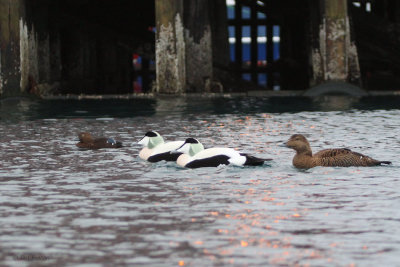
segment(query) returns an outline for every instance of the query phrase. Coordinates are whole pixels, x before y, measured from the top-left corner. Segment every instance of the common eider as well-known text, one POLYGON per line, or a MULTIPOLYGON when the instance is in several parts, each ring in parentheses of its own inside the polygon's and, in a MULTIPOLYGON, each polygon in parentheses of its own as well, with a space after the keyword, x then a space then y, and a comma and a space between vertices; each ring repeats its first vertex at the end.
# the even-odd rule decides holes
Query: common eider
POLYGON ((312 168, 318 166, 343 167, 358 166, 375 166, 385 164, 391 164, 391 161, 380 161, 356 152, 354 152, 349 149, 345 148, 325 149, 318 152, 313 155, 310 145, 306 138, 300 134, 293 134, 290 138, 285 144, 287 147, 295 150, 296 154, 293 159, 293 165, 297 168, 305 169, 312 168))
POLYGON ((111 148, 118 148, 122 147, 122 143, 116 141, 112 138, 108 138, 104 137, 94 138, 90 133, 86 132, 83 132, 78 134, 79 142, 75 145, 78 147, 84 149, 90 149, 111 148))
POLYGON ((171 151, 174 151, 183 145, 185 141, 179 141, 165 142, 162 136, 158 132, 154 131, 148 131, 145 135, 138 143, 144 146, 142 150, 140 151, 139 156, 141 159, 146 160, 150 162, 158 162, 163 160, 168 161, 176 161, 177 159, 182 153, 171 153, 171 151))
POLYGON ((216 167, 220 165, 228 165, 230 164, 238 166, 257 166, 262 165, 265 161, 269 161, 272 159, 263 159, 248 155, 237 151, 231 148, 227 148, 219 147, 204 149, 204 147, 197 139, 189 138, 185 140, 185 143, 176 151, 184 153, 177 160, 177 164, 183 167, 191 168, 210 167, 216 167))

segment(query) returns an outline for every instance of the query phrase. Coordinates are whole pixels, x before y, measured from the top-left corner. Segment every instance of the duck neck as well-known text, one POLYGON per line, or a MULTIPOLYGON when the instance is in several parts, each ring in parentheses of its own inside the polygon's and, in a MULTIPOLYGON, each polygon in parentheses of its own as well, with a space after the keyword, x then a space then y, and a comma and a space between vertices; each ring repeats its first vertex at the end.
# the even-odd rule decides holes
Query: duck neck
POLYGON ((308 157, 312 157, 312 153, 311 149, 305 149, 307 150, 296 151, 296 156, 301 156, 305 157, 303 156, 308 157))
POLYGON ((312 157, 312 151, 310 146, 307 141, 305 144, 301 146, 296 149, 296 155, 303 156, 307 156, 312 157))
POLYGON ((312 154, 311 150, 306 150, 302 151, 297 151, 297 152, 293 159, 293 165, 298 168, 305 169, 307 169, 313 167, 313 161, 312 154))
POLYGON ((189 153, 190 157, 192 157, 198 153, 199 152, 203 150, 204 150, 204 146, 200 143, 196 143, 198 144, 192 144, 190 147, 189 153))
POLYGON ((148 148, 152 149, 159 145, 164 143, 164 139, 160 136, 156 136, 158 137, 154 137, 150 138, 148 145, 148 148))

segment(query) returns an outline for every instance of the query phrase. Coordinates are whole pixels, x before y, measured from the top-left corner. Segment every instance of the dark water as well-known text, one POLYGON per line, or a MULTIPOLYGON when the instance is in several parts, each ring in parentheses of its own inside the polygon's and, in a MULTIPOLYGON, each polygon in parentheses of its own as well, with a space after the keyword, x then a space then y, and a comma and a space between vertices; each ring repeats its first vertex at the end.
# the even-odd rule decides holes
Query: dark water
POLYGON ((400 266, 400 200, 399 151, 400 108, 393 99, 364 99, 360 101, 330 97, 321 102, 303 98, 197 99, 189 102, 185 99, 81 101, 38 101, 23 99, 9 99, 0 101, 0 265, 24 266, 33 265, 61 266, 78 264, 116 266, 210 266, 214 265, 253 266, 400 266), (228 146, 262 157, 270 157, 275 160, 268 166, 244 168, 225 166, 192 170, 179 168, 173 163, 150 164, 139 159, 137 142, 147 130, 157 130, 168 140, 181 140, 190 136, 198 138, 206 146, 228 146), (315 168, 302 172, 291 166, 293 151, 279 145, 295 132, 307 135, 314 150, 331 147, 347 147, 382 160, 391 160, 394 164, 388 167, 352 168, 315 168), (114 137, 125 144, 125 148, 114 150, 80 151, 75 146, 79 131, 89 131, 97 135, 114 137))

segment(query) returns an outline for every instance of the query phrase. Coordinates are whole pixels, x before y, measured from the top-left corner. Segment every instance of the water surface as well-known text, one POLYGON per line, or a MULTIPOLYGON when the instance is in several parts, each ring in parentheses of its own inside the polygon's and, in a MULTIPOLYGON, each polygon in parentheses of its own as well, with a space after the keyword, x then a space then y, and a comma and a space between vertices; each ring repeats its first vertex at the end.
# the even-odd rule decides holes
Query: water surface
POLYGON ((192 103, 186 99, 167 100, 43 101, 14 99, 1 102, 0 141, 0 262, 5 265, 21 266, 36 265, 60 266, 80 264, 118 266, 210 266, 214 265, 283 266, 305 265, 318 266, 400 266, 400 196, 399 163, 400 141, 398 137, 400 125, 400 109, 396 106, 367 108, 367 101, 328 106, 301 98, 285 99, 207 99, 192 103), (190 170, 177 167, 174 163, 151 164, 140 160, 137 155, 140 148, 136 143, 147 130, 157 130, 168 140, 181 140, 187 137, 197 137, 206 147, 227 146, 262 157, 273 158, 273 163, 264 166, 243 168, 227 166, 190 170), (393 166, 362 168, 315 168, 305 171, 295 169, 291 164, 294 151, 278 146, 296 132, 307 135, 314 151, 330 147, 347 147, 379 159, 393 161, 393 166), (114 137, 126 144, 121 150, 82 151, 75 148, 79 131, 89 131, 97 135, 114 137))

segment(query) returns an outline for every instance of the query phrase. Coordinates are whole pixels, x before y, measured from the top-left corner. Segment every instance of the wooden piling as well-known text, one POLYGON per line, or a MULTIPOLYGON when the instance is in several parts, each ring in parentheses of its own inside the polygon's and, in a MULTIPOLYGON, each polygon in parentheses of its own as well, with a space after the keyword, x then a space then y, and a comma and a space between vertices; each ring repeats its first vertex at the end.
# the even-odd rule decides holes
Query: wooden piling
POLYGON ((347 7, 347 0, 322 0, 322 6, 323 14, 319 30, 319 39, 318 46, 313 49, 312 59, 313 63, 313 70, 314 74, 311 84, 316 85, 322 82, 331 81, 337 81, 350 82, 360 86, 360 71, 357 50, 355 43, 351 40, 349 19, 347 7))
POLYGON ((199 0, 188 1, 180 0, 156 0, 156 24, 157 28, 156 39, 156 91, 160 93, 177 94, 181 94, 189 91, 196 92, 200 92, 204 90, 205 84, 208 79, 212 79, 212 51, 210 21, 208 14, 209 8, 209 1, 199 0))
POLYGON ((20 91, 20 18, 23 7, 23 0, 0 0, 0 95, 5 96, 18 95, 20 91))

